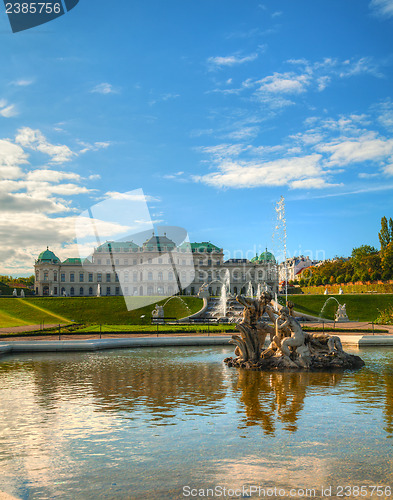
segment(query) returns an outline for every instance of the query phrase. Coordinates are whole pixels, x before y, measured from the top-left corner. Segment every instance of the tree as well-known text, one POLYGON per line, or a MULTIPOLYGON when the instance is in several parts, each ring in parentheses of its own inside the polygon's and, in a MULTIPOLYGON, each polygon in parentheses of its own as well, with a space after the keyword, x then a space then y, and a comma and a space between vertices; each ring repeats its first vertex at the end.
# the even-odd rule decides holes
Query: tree
POLYGON ((384 216, 381 220, 381 229, 379 233, 379 239, 381 246, 381 250, 384 250, 389 244, 389 243, 393 241, 393 221, 391 217, 388 222, 387 218, 384 216))
POLYGON ((382 268, 383 272, 382 276, 384 280, 388 280, 393 278, 393 241, 387 245, 382 253, 382 268))

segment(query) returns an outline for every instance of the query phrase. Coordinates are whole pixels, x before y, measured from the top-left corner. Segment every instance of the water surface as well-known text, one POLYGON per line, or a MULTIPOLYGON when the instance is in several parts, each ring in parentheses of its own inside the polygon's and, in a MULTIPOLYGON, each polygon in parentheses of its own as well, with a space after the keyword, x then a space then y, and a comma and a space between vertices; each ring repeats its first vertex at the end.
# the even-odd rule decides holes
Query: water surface
MULTIPOLYGON (((314 488, 321 498, 321 487, 356 485, 393 485, 392 451, 393 421, 393 349, 371 349, 358 351, 368 365, 360 371, 340 374, 314 373, 281 374, 239 371, 224 365, 222 360, 234 350, 225 347, 175 348, 117 350, 89 353, 62 353, 9 356, 0 362, 0 489, 23 499, 183 499, 183 487, 202 488, 226 487, 236 489, 253 485, 281 488, 314 488)), ((249 493, 247 498, 259 498, 249 493)))

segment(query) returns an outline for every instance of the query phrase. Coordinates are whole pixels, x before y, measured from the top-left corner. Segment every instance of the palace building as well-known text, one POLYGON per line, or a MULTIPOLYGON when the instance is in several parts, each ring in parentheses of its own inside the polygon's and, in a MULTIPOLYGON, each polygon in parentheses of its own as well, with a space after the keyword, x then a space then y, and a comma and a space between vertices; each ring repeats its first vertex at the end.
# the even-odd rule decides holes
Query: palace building
POLYGON ((211 295, 219 295, 223 282, 228 284, 232 294, 244 293, 252 286, 255 294, 258 288, 268 286, 275 292, 278 288, 277 264, 273 255, 266 251, 250 260, 244 259, 231 259, 224 261, 223 249, 209 242, 193 243, 184 243, 178 246, 167 236, 153 236, 140 245, 132 241, 107 242, 97 247, 88 259, 68 258, 62 261, 48 248, 40 254, 35 262, 35 294, 41 296, 168 296, 180 293, 186 295, 197 295, 201 285, 207 284, 211 295))

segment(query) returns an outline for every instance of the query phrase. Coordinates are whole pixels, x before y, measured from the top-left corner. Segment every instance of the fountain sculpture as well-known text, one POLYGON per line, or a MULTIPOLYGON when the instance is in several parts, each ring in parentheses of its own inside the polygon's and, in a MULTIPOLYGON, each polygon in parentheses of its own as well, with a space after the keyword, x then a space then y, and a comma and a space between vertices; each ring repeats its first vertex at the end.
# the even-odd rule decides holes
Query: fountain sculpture
POLYGON ((291 314, 288 307, 282 307, 279 314, 275 314, 271 304, 272 296, 269 292, 263 292, 259 298, 254 299, 241 295, 236 297, 237 301, 244 306, 242 322, 237 325, 241 335, 233 335, 230 342, 236 345, 235 358, 229 357, 224 360, 229 367, 236 367, 257 370, 276 370, 280 371, 293 370, 305 370, 309 371, 322 370, 337 370, 361 368, 365 364, 361 358, 344 352, 339 337, 321 333, 312 333, 304 332, 299 323, 291 314), (265 339, 268 334, 270 335, 270 344, 268 348, 264 348, 265 339), (265 312, 275 327, 263 318, 265 312))

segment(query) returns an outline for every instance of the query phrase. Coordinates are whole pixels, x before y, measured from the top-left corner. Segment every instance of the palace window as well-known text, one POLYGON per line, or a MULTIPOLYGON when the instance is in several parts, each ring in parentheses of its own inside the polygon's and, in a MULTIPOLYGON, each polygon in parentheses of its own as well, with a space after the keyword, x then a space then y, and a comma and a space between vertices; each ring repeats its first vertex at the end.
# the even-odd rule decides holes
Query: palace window
POLYGON ((54 281, 57 281, 57 271, 54 271, 54 281))
POLYGON ((108 273, 106 275, 106 282, 110 282, 111 280, 111 275, 112 274, 108 273))
POLYGON ((70 282, 74 282, 75 281, 75 277, 74 273, 70 273, 70 282))
POLYGON ((111 295, 111 287, 106 287, 106 295, 111 295))
POLYGON ((89 295, 93 295, 93 288, 91 287, 89 287, 89 295))
POLYGON ((151 281, 153 280, 153 273, 152 272, 148 272, 148 280, 151 281))
POLYGON ((91 282, 93 282, 93 273, 89 273, 88 277, 88 281, 91 282))
POLYGON ((102 273, 97 273, 97 282, 102 282, 102 273))
POLYGON ((44 281, 48 281, 48 273, 49 275, 48 271, 44 271, 44 281))
POLYGON ((79 275, 79 280, 80 282, 84 282, 84 275, 85 274, 81 273, 79 275))
POLYGON ((83 287, 80 287, 80 290, 79 295, 83 296, 82 295, 84 294, 84 290, 83 287))
POLYGON ((70 295, 73 296, 74 296, 75 293, 74 288, 75 287, 71 287, 70 291, 70 295))
POLYGON ((65 274, 66 273, 61 273, 60 278, 61 282, 65 282, 66 281, 65 274))

